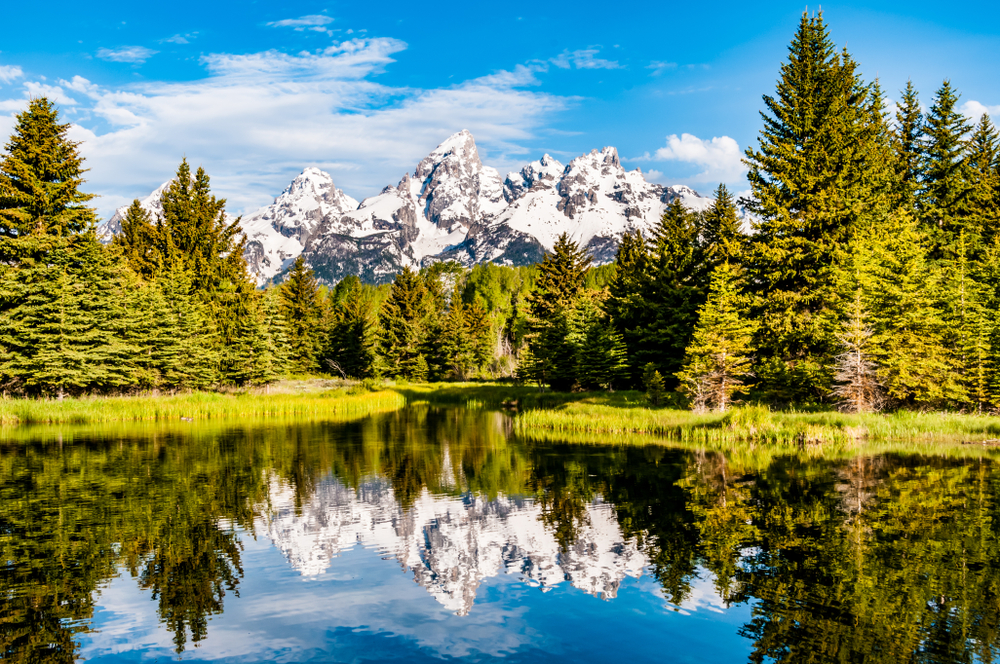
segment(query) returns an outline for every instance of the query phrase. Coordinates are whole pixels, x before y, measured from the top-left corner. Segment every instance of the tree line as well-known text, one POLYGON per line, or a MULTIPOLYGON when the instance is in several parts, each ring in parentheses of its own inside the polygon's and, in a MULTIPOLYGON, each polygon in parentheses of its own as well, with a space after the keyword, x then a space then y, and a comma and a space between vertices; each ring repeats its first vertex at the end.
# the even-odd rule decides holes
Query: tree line
POLYGON ((1000 408, 1000 137, 986 114, 973 125, 961 114, 958 92, 945 80, 925 113, 913 85, 908 83, 892 114, 878 81, 866 82, 847 49, 836 49, 822 15, 802 15, 773 95, 765 95, 759 141, 745 153, 751 194, 738 201, 720 184, 710 209, 693 213, 674 200, 648 234, 626 233, 612 265, 592 266, 584 251, 564 235, 540 264, 522 267, 444 263, 401 271, 389 285, 373 286, 351 276, 330 287, 320 284, 302 259, 296 260, 277 285, 255 289, 243 258, 243 234, 210 189, 209 176, 183 162, 163 196, 162 215, 153 218, 134 201, 110 246, 97 241, 89 195, 81 192, 83 161, 50 101, 34 99, 19 119, 0 163, 0 378, 7 394, 51 395, 262 384, 292 373, 416 380, 516 379, 561 390, 645 388, 655 403, 665 394, 681 394, 694 409, 726 409, 734 399, 869 411, 884 408, 950 408, 981 412, 1000 408))
MULTIPOLYGON (((647 238, 635 232, 622 240, 601 309, 610 322, 604 357, 619 357, 616 337, 624 344, 625 384, 680 390, 695 409, 725 409, 736 395, 773 404, 834 405, 852 413, 892 408, 951 408, 982 412, 1000 408, 1000 165, 998 133, 987 114, 971 125, 960 111, 958 92, 945 80, 925 114, 911 82, 891 116, 879 82, 866 82, 848 51, 835 49, 822 16, 803 14, 773 96, 766 96, 758 145, 745 151, 751 194, 738 202, 720 185, 711 209, 697 214, 673 203, 647 238), (750 230, 740 228, 739 206, 750 214, 750 230)), ((550 289, 545 304, 534 305, 537 327, 529 341, 537 376, 556 376, 572 344, 576 353, 588 353, 582 341, 573 342, 574 317, 583 316, 592 300, 575 289, 585 260, 569 242, 546 259, 541 271, 564 275, 560 289, 550 289)))

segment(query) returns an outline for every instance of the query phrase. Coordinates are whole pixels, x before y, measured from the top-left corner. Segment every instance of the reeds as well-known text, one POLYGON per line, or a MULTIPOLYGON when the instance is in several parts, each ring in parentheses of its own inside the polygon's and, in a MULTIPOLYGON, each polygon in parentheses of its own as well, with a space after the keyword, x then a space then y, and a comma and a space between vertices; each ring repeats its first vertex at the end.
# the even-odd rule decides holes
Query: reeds
POLYGON ((345 390, 293 394, 258 394, 250 393, 232 394, 197 392, 167 396, 88 397, 62 400, 0 399, 0 425, 31 424, 90 424, 112 422, 221 419, 226 418, 239 418, 361 416, 372 413, 393 411, 403 407, 407 401, 400 393, 384 390, 372 392, 355 393, 345 390))
POLYGON ((796 444, 800 446, 827 444, 849 445, 861 440, 886 440, 912 442, 934 441, 976 443, 1000 434, 1000 418, 954 413, 923 413, 904 411, 885 414, 850 415, 836 412, 807 413, 772 411, 763 406, 746 406, 734 408, 726 413, 699 414, 675 409, 653 409, 625 404, 601 403, 600 398, 590 397, 579 401, 564 404, 552 409, 531 409, 520 414, 515 421, 520 432, 538 429, 560 432, 583 432, 617 434, 643 434, 661 436, 683 442, 716 443, 754 442, 796 444))

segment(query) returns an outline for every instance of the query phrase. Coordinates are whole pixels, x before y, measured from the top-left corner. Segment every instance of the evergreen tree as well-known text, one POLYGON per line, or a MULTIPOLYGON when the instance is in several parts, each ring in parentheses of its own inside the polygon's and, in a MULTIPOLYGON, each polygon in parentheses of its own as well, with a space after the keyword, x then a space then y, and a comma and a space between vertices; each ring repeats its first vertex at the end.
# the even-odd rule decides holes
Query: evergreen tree
MULTIPOLYGON (((260 326, 263 316, 260 299, 248 275, 243 255, 246 241, 239 224, 240 220, 230 221, 225 212, 225 200, 216 198, 211 192, 209 176, 200 167, 192 177, 189 165, 183 159, 175 177, 162 195, 163 217, 158 223, 154 240, 159 245, 149 249, 149 253, 161 256, 164 264, 178 265, 190 276, 191 294, 204 304, 213 323, 218 345, 220 378, 227 382, 243 383, 251 376, 262 376, 259 362, 265 362, 260 350, 268 343, 260 326)), ((147 255, 147 248, 132 247, 128 250, 141 255, 147 255)))
POLYGON ((831 394, 839 400, 839 407, 843 412, 858 413, 871 412, 880 410, 885 402, 884 393, 878 377, 878 367, 873 358, 871 341, 874 332, 869 325, 869 315, 864 307, 862 290, 858 288, 850 302, 841 332, 837 336, 842 351, 835 357, 834 387, 831 394))
POLYGON ((649 253, 648 284, 644 290, 643 306, 646 311, 643 329, 644 345, 636 351, 632 361, 638 366, 651 361, 664 371, 664 377, 670 388, 677 386, 675 375, 680 369, 697 320, 698 308, 704 303, 709 279, 700 240, 699 216, 684 209, 679 199, 675 199, 667 208, 651 235, 649 253))
MULTIPOLYGON (((13 134, 5 147, 6 153, 0 163, 0 238, 9 239, 35 235, 70 236, 92 228, 95 222, 93 210, 84 204, 94 196, 80 191, 84 171, 77 143, 66 138, 70 125, 58 123, 58 111, 46 97, 29 101, 27 110, 18 114, 13 134)), ((10 255, 5 252, 3 258, 9 261, 10 255)))
POLYGON ((473 343, 466 307, 461 298, 461 285, 456 282, 447 311, 442 312, 443 319, 437 333, 435 345, 441 354, 444 377, 460 380, 465 380, 471 375, 475 362, 473 343))
POLYGON ((644 368, 643 373, 643 385, 646 392, 646 396, 651 405, 655 407, 660 405, 663 396, 664 388, 664 383, 663 378, 655 364, 651 363, 647 363, 644 368))
POLYGON ((0 344, 4 351, 0 371, 7 382, 30 393, 62 396, 90 391, 120 389, 136 382, 134 359, 137 350, 123 342, 124 308, 123 276, 120 266, 105 252, 93 232, 74 237, 44 236, 36 246, 42 250, 43 259, 4 270, 0 289, 5 295, 5 305, 0 313, 0 344))
POLYGON ((979 239, 976 229, 968 226, 969 171, 965 156, 966 146, 965 138, 971 129, 957 107, 959 96, 947 80, 938 91, 926 120, 924 152, 924 177, 918 199, 918 203, 922 221, 928 227, 933 243, 933 258, 953 258, 955 254, 955 243, 961 231, 966 231, 966 239, 978 249, 979 239))
MULTIPOLYGON (((266 318, 259 296, 237 300, 242 308, 235 311, 236 316, 235 337, 239 342, 227 347, 225 359, 227 370, 226 378, 235 384, 244 386, 265 384, 274 381, 281 373, 281 367, 277 366, 272 351, 272 342, 265 324, 266 318)), ((297 348, 293 347, 293 362, 295 357, 297 348)))
POLYGON ((336 303, 334 307, 333 322, 330 329, 327 354, 334 367, 348 376, 356 378, 367 378, 380 376, 378 349, 378 324, 376 314, 376 304, 366 295, 360 282, 356 277, 348 277, 338 283, 333 296, 336 303))
POLYGON ((142 208, 138 200, 134 200, 128 209, 121 223, 121 231, 114 238, 111 243, 122 251, 124 259, 132 270, 147 280, 155 278, 163 269, 164 260, 162 242, 158 237, 159 229, 152 221, 148 212, 142 208))
POLYGON ((264 327, 267 333, 268 349, 267 349, 275 376, 279 377, 287 374, 291 368, 292 362, 292 350, 289 335, 289 326, 282 312, 281 291, 280 287, 270 287, 264 291, 262 298, 262 310, 264 317, 264 327))
POLYGON ((649 258, 645 241, 639 231, 625 233, 620 241, 615 260, 616 271, 608 287, 609 296, 604 305, 613 325, 622 338, 627 350, 629 376, 628 383, 634 386, 640 385, 643 367, 638 358, 649 356, 649 349, 645 332, 649 324, 649 310, 646 304, 649 280, 649 258))
POLYGON ((417 273, 408 267, 396 275, 388 300, 384 303, 381 318, 381 354, 385 359, 388 376, 416 379, 421 370, 418 366, 418 358, 422 364, 422 371, 426 378, 427 362, 421 353, 421 347, 425 337, 428 308, 427 303, 428 293, 423 281, 417 273))
POLYGON ((581 387, 588 390, 604 389, 610 390, 627 376, 627 351, 621 335, 611 326, 609 321, 603 319, 595 310, 585 324, 584 337, 578 355, 577 375, 581 387))
POLYGON ((687 349, 683 368, 677 375, 683 392, 690 397, 695 410, 710 409, 724 411, 729 407, 733 394, 743 388, 745 379, 751 375, 750 368, 753 336, 756 332, 756 323, 747 319, 746 297, 740 291, 738 270, 729 263, 722 263, 712 274, 711 288, 706 302, 701 308, 691 342, 687 349))
POLYGON ((156 282, 156 286, 162 293, 165 306, 158 325, 164 333, 163 344, 154 348, 154 361, 160 375, 161 385, 169 389, 200 389, 215 385, 221 378, 220 369, 222 357, 214 321, 200 298, 191 295, 191 278, 184 266, 178 263, 171 263, 156 282))
POLYGON ((879 368, 879 377, 888 397, 900 405, 937 406, 965 399, 960 377, 954 371, 953 358, 945 342, 946 325, 941 312, 941 276, 928 258, 928 241, 910 214, 899 211, 859 231, 854 247, 856 265, 864 266, 858 270, 864 306, 871 314, 871 326, 874 332, 871 342, 872 353, 879 368))
POLYGON ((286 323, 291 353, 291 360, 296 371, 306 373, 318 371, 320 367, 321 340, 324 335, 321 323, 324 309, 321 299, 318 285, 312 270, 307 267, 303 257, 299 256, 293 264, 280 288, 281 302, 281 312, 286 323))
POLYGON ((789 49, 789 61, 782 65, 776 97, 765 96, 764 125, 757 150, 748 149, 745 161, 753 194, 746 206, 758 219, 748 263, 756 297, 754 308, 761 322, 759 385, 773 398, 784 401, 824 399, 829 391, 831 359, 835 351, 838 310, 838 272, 845 259, 848 240, 862 217, 885 215, 899 202, 895 157, 879 86, 865 84, 856 73, 857 65, 846 52, 836 54, 822 17, 804 15, 789 49))
POLYGON ((983 114, 976 126, 968 143, 966 158, 969 178, 968 207, 970 225, 980 237, 982 247, 989 246, 1000 231, 1000 136, 987 114, 983 114))
POLYGON ((896 113, 896 125, 893 144, 895 148, 898 178, 901 188, 901 198, 911 209, 915 204, 916 195, 922 181, 924 165, 923 158, 924 120, 917 92, 909 79, 896 113))
POLYGON ((700 227, 706 270, 710 271, 725 262, 739 263, 742 259, 746 236, 742 233, 735 200, 724 184, 719 184, 714 193, 714 200, 711 206, 703 213, 700 227))
POLYGON ((532 361, 530 377, 541 384, 549 384, 553 390, 568 391, 576 384, 577 356, 579 331, 577 306, 583 290, 585 275, 591 261, 579 246, 564 233, 557 239, 552 253, 546 255, 540 266, 534 289, 528 296, 528 344, 532 361))

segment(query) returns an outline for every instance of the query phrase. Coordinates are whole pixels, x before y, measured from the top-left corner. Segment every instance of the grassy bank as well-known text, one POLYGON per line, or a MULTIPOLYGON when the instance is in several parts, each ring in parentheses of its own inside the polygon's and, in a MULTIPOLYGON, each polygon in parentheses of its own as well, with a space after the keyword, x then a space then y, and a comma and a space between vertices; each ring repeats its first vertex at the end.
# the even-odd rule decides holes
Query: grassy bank
POLYGON ((681 442, 727 444, 742 442, 754 444, 793 444, 804 447, 820 444, 851 446, 862 440, 908 442, 977 442, 1000 437, 1000 418, 956 413, 924 413, 904 411, 882 414, 850 415, 837 412, 803 412, 773 411, 761 406, 747 406, 724 413, 697 414, 677 408, 650 408, 641 392, 624 391, 613 393, 563 393, 543 392, 533 387, 490 384, 442 384, 438 385, 405 385, 394 387, 412 403, 425 402, 469 407, 508 408, 515 414, 515 428, 522 434, 546 432, 563 436, 574 433, 613 435, 627 435, 630 439, 654 436, 681 442))
POLYGON ((850 415, 836 412, 807 413, 772 411, 760 405, 736 408, 727 413, 695 414, 685 410, 648 408, 641 404, 636 395, 618 396, 590 396, 549 409, 529 409, 517 416, 516 425, 519 431, 542 430, 557 432, 577 432, 658 435, 684 442, 711 443, 731 443, 745 441, 760 443, 793 443, 803 446, 822 443, 851 444, 861 440, 980 442, 1000 436, 1000 418, 952 413, 922 413, 905 411, 883 414, 850 415))
POLYGON ((295 391, 283 391, 280 387, 272 393, 213 393, 197 392, 168 396, 92 397, 62 400, 10 399, 0 400, 0 425, 32 424, 90 424, 114 422, 202 420, 228 418, 267 418, 274 417, 333 418, 358 417, 373 413, 394 411, 405 405, 405 396, 390 390, 369 391, 357 388, 295 391))

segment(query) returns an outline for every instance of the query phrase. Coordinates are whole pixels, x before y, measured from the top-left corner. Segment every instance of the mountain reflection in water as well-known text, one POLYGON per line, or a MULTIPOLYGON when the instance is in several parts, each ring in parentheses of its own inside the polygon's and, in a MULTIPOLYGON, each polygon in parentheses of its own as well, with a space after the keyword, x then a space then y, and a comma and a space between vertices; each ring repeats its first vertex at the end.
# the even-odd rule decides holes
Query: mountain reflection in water
POLYGON ((992 662, 998 658, 1000 618, 1000 474, 991 459, 889 455, 833 459, 722 454, 652 445, 574 444, 518 439, 504 415, 486 411, 415 407, 349 424, 309 423, 5 430, 0 445, 0 656, 11 662, 132 661, 164 655, 152 634, 168 633, 170 650, 187 657, 252 661, 503 658, 509 661, 674 657, 680 661, 879 662, 992 662), (282 624, 269 649, 234 650, 229 636, 249 633, 266 621, 282 624), (309 630, 325 639, 308 645, 283 638, 309 630), (424 600, 397 584, 403 575, 417 581, 424 600), (138 593, 156 616, 144 622, 138 593), (268 552, 277 549, 285 561, 277 568, 268 552), (295 610, 286 610, 280 597, 296 598, 295 610), (384 559, 369 562, 365 550, 384 559))

